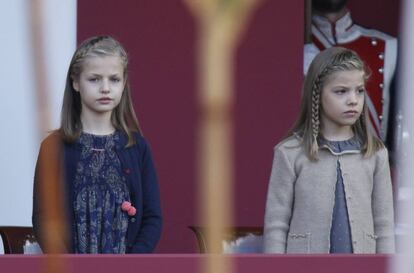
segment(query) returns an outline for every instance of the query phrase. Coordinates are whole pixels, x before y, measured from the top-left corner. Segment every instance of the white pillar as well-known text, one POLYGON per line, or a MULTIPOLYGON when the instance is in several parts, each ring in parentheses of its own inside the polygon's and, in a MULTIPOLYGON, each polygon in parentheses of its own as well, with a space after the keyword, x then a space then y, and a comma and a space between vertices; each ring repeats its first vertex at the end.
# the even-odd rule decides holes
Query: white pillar
MULTIPOLYGON (((0 4, 0 32, 2 37, 0 55, 0 77, 1 81, 0 90, 0 186, 0 225, 8 225, 31 226, 32 196, 33 175, 40 141, 39 137, 35 98, 35 88, 32 60, 31 37, 29 24, 30 0, 3 0, 0 4)), ((76 0, 43 0, 43 19, 46 69, 49 94, 50 115, 52 123, 50 129, 54 129, 59 126, 61 102, 64 88, 67 69, 76 45, 76 0)), ((0 253, 4 252, 0 242, 0 253)))

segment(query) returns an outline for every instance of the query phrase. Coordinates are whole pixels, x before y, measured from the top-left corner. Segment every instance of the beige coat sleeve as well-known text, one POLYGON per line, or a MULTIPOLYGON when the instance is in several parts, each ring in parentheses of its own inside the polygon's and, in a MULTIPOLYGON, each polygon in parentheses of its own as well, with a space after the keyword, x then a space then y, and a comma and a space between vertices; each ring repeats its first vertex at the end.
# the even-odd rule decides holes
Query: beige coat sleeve
POLYGON ((289 231, 289 227, 292 211, 294 196, 294 186, 296 179, 296 177, 293 166, 283 149, 276 145, 268 190, 265 215, 264 228, 264 253, 286 253, 286 247, 287 235, 289 231))
POLYGON ((377 237, 376 246, 376 253, 395 253, 394 221, 393 196, 388 157, 388 153, 386 149, 378 151, 378 154, 374 176, 374 180, 372 196, 372 206, 374 225, 374 232, 377 237))

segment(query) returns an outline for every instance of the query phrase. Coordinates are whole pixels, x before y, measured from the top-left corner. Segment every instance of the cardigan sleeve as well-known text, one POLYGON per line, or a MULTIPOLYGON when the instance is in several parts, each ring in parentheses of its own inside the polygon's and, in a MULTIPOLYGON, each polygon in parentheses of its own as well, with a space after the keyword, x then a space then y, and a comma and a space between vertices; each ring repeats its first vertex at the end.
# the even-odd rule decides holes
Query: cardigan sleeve
POLYGON ((374 180, 372 198, 372 206, 374 225, 374 232, 377 237, 376 244, 376 253, 391 253, 395 252, 394 222, 394 216, 392 187, 390 175, 390 171, 388 159, 388 153, 385 148, 379 151, 378 154, 374 176, 374 180))
POLYGON ((150 148, 145 140, 141 138, 142 142, 142 156, 141 160, 142 164, 142 171, 141 175, 142 179, 143 203, 143 209, 142 224, 133 247, 132 249, 132 253, 149 253, 153 251, 161 235, 162 225, 162 221, 158 180, 150 148))
POLYGON ((286 154, 279 146, 276 146, 268 190, 265 215, 264 228, 264 253, 286 253, 286 243, 292 211, 294 196, 294 185, 296 180, 296 176, 293 167, 286 154))

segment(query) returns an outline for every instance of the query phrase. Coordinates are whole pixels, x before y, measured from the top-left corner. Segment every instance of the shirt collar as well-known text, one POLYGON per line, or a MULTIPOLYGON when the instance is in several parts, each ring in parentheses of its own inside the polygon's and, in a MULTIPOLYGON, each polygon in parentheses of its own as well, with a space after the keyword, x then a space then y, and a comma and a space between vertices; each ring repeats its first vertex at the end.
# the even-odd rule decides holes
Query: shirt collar
POLYGON ((361 149, 360 151, 362 145, 360 140, 355 136, 350 139, 341 141, 333 141, 327 140, 322 137, 318 137, 318 144, 320 148, 321 149, 325 149, 329 150, 332 154, 337 155, 347 154, 352 153, 361 153, 361 149))
POLYGON ((332 23, 326 18, 322 16, 318 15, 313 15, 312 18, 312 22, 317 29, 321 32, 327 37, 331 38, 332 37, 336 34, 336 36, 340 36, 346 32, 353 24, 353 22, 349 10, 345 15, 334 23, 332 23), (335 29, 335 33, 333 33, 333 29, 335 29))
MULTIPOLYGON (((361 141, 357 136, 355 136, 351 138, 351 139, 343 141, 336 141, 337 143, 341 142, 343 149, 345 146, 345 149, 339 150, 337 146, 336 148, 335 141, 331 141, 327 140, 322 137, 318 137, 318 145, 320 150, 324 149, 329 151, 330 152, 334 155, 352 154, 356 154, 361 153, 362 142, 361 141)), ((300 141, 303 141, 303 133, 299 132, 293 132, 293 136, 300 141)))

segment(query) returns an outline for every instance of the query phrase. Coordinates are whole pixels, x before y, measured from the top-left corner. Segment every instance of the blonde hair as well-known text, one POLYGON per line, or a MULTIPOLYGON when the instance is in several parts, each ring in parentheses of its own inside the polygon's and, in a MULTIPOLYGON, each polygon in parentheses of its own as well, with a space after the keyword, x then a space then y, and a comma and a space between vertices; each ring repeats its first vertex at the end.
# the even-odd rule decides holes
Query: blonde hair
POLYGON ((78 78, 82 71, 83 63, 87 57, 106 56, 118 56, 121 60, 124 71, 124 77, 125 85, 120 102, 112 112, 111 119, 112 124, 116 129, 124 132, 128 137, 128 141, 127 146, 134 144, 135 140, 133 136, 133 132, 141 133, 138 121, 132 104, 131 93, 128 80, 128 57, 126 52, 120 43, 110 36, 97 36, 88 39, 81 43, 75 52, 70 63, 67 75, 61 114, 61 123, 59 131, 65 141, 71 143, 78 139, 82 131, 82 125, 80 117, 81 113, 81 101, 80 94, 73 87, 73 81, 78 78))
MULTIPOLYGON (((321 100, 321 92, 327 78, 335 72, 355 70, 363 71, 365 80, 369 77, 369 70, 357 53, 351 50, 339 47, 332 47, 319 53, 312 62, 304 81, 302 91, 301 110, 298 118, 290 132, 289 135, 298 134, 302 137, 302 142, 309 159, 314 161, 318 159, 318 153, 319 147, 317 139, 320 135, 321 121, 320 123, 321 100)), ((368 157, 374 154, 374 153, 385 146, 376 136, 374 136, 369 128, 369 115, 366 100, 364 102, 362 113, 358 120, 352 125, 352 129, 357 138, 362 142, 361 152, 368 157)))

